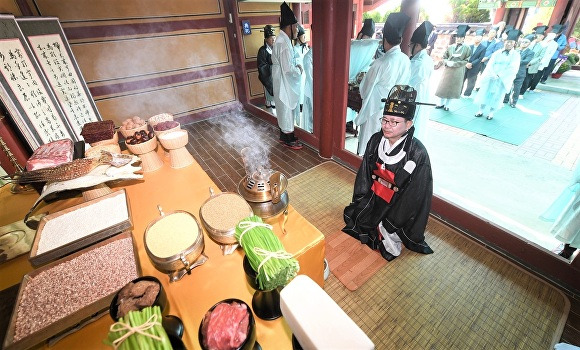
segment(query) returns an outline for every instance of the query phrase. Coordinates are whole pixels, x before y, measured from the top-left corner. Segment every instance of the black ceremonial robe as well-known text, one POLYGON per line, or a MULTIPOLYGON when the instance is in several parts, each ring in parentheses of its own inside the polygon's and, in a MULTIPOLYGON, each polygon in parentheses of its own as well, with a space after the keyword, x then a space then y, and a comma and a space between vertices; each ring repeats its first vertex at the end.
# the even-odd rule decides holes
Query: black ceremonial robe
POLYGON ((264 86, 270 95, 274 96, 273 88, 272 71, 272 63, 271 54, 267 51, 265 43, 258 51, 257 57, 258 75, 260 81, 264 86))
POLYGON ((373 173, 377 178, 377 172, 383 163, 378 154, 379 145, 382 138, 382 130, 372 136, 367 145, 361 165, 356 177, 352 202, 344 211, 344 218, 346 226, 341 230, 376 250, 380 243, 377 227, 381 220, 385 229, 391 233, 395 232, 400 238, 405 247, 413 251, 426 254, 433 252, 425 242, 424 234, 429 214, 433 190, 431 166, 428 154, 422 143, 417 139, 412 137, 412 131, 408 134, 406 139, 390 152, 392 156, 406 150, 401 159, 393 164, 385 164, 381 174, 387 173, 386 180, 393 189, 387 189, 378 181, 373 178, 373 173), (414 161, 415 167, 410 173, 407 171, 414 161))

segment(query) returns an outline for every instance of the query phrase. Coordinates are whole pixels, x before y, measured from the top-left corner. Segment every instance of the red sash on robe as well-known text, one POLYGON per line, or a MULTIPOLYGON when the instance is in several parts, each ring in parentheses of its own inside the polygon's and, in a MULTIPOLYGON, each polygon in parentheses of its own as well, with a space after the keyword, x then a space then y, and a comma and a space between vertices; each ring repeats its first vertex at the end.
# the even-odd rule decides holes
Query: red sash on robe
POLYGON ((394 179, 395 175, 394 173, 388 170, 383 168, 382 164, 376 163, 378 169, 373 170, 373 174, 379 178, 390 184, 390 186, 380 183, 378 179, 374 180, 371 189, 376 195, 380 197, 389 204, 395 192, 392 188, 396 188, 394 179))

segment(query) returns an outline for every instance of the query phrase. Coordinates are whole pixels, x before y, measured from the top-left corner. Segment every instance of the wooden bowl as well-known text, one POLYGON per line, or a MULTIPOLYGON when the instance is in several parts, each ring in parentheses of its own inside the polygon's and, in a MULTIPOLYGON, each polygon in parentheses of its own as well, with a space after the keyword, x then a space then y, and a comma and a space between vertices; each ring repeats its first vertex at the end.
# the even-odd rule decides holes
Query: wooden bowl
POLYGON ((125 143, 129 151, 130 151, 134 154, 138 155, 148 153, 154 151, 157 146, 157 138, 155 135, 154 137, 147 141, 142 143, 136 144, 133 145, 129 144, 125 141, 125 143))
POLYGON ((167 132, 165 132, 158 136, 159 140, 164 148, 170 150, 180 148, 186 146, 188 142, 188 131, 179 129, 178 130, 167 132))
POLYGON ((159 137, 164 134, 175 131, 180 130, 181 130, 181 127, 179 122, 176 122, 177 124, 178 125, 170 129, 159 131, 155 130, 155 128, 153 128, 154 132, 157 137, 159 137))
POLYGON ((174 119, 173 115, 166 113, 163 113, 155 115, 148 119, 148 122, 152 127, 156 125, 157 123, 165 121, 170 121, 174 120, 174 119))
POLYGON ((119 131, 125 139, 129 137, 134 136, 135 132, 143 130, 148 132, 148 125, 146 122, 145 124, 141 126, 136 128, 130 129, 119 128, 119 131))

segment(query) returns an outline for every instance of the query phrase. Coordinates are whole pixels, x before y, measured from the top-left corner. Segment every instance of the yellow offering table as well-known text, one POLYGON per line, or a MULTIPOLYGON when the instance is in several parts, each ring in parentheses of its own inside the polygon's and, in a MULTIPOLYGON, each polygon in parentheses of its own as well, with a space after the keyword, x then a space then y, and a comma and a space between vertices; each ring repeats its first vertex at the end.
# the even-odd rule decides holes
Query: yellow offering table
MULTIPOLYGON (((159 170, 145 173, 143 180, 122 182, 117 185, 109 184, 113 190, 122 188, 126 190, 134 226, 132 231, 138 252, 142 274, 156 276, 162 283, 168 296, 170 314, 178 316, 184 322, 185 332, 182 339, 188 349, 199 349, 198 334, 200 323, 206 311, 217 302, 230 298, 238 298, 250 305, 254 291, 247 283, 242 264, 244 253, 239 247, 233 254, 224 256, 219 246, 204 231, 205 247, 204 253, 209 259, 204 264, 192 270, 190 275, 186 275, 179 281, 169 284, 169 277, 155 268, 151 263, 145 251, 143 238, 145 229, 149 223, 159 217, 158 204, 166 213, 175 210, 186 210, 199 218, 199 208, 210 195, 209 188, 219 191, 197 162, 183 168, 177 169, 170 168, 169 159, 160 153, 165 163, 159 170)), ((281 227, 283 216, 268 220, 273 226, 275 232, 288 252, 295 255, 300 264, 300 274, 306 274, 323 287, 324 235, 290 206, 286 228, 287 234, 283 234, 281 227)), ((103 342, 113 321, 107 315, 58 341, 51 349, 91 349, 108 348, 103 342)), ((264 349, 291 349, 291 331, 282 317, 272 321, 265 321, 256 317, 257 340, 264 349)), ((0 189, 0 226, 21 220, 38 197, 36 193, 14 195, 10 193, 10 184, 0 189)), ((20 282, 25 274, 33 270, 28 261, 28 254, 0 264, 0 291, 20 282)), ((52 213, 83 202, 82 196, 46 204, 42 202, 33 214, 47 212, 52 213)))

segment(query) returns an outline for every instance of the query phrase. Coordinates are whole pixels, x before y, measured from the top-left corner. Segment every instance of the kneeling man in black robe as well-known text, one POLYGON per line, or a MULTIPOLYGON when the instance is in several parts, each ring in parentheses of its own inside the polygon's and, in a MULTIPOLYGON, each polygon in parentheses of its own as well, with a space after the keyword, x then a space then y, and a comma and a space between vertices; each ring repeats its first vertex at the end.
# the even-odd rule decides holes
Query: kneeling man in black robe
POLYGON ((424 254, 434 253, 425 241, 424 234, 429 214, 433 189, 431 165, 428 154, 423 144, 413 136, 414 130, 413 122, 416 106, 420 102, 415 102, 416 91, 407 85, 396 85, 389 93, 381 120, 381 130, 373 135, 367 144, 360 168, 356 177, 352 202, 344 211, 344 218, 346 225, 342 230, 373 249, 378 249, 383 257, 390 262, 401 253, 401 244, 413 251, 424 254))

